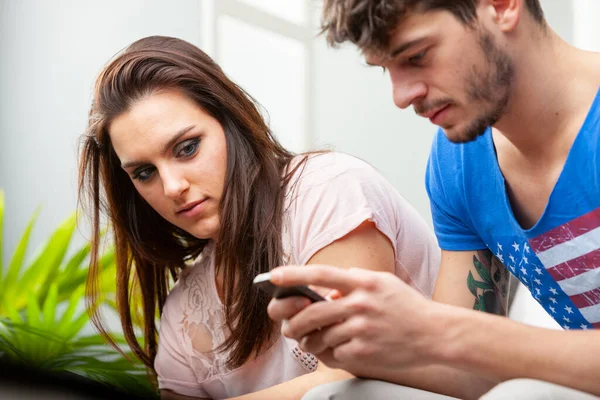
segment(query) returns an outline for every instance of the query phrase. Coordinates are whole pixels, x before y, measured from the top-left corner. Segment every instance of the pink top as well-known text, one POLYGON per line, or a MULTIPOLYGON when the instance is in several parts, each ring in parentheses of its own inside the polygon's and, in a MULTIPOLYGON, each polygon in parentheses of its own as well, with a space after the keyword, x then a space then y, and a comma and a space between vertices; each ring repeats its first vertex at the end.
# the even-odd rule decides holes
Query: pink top
MULTIPOLYGON (((305 264, 316 252, 352 231, 366 220, 374 222, 379 230, 388 237, 395 250, 395 274, 426 296, 431 297, 440 261, 440 252, 434 236, 416 210, 371 166, 362 160, 340 153, 327 153, 322 155, 312 156, 291 182, 284 217, 283 241, 286 264, 305 264)), ((195 264, 184 271, 168 296, 161 319, 158 352, 155 363, 160 389, 168 389, 183 395, 218 399, 238 396, 267 388, 315 370, 318 361, 313 356, 299 350, 295 341, 282 336, 266 353, 238 368, 230 370, 224 365, 228 355, 210 352, 224 341, 227 333, 224 327, 224 311, 216 289, 214 269, 214 244, 210 243, 195 264)))

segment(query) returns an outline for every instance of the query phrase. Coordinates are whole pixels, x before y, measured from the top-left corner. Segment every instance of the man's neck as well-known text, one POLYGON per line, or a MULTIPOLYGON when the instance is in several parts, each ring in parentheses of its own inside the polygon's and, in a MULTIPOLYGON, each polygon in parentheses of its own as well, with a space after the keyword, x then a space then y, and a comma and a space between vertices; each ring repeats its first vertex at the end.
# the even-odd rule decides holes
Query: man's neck
POLYGON ((557 151, 564 152, 564 146, 570 147, 586 115, 600 84, 600 74, 594 74, 590 64, 600 65, 600 55, 582 51, 571 46, 558 37, 552 30, 535 38, 526 40, 532 41, 514 56, 515 68, 515 78, 509 104, 505 116, 494 126, 495 130, 506 138, 519 153, 526 157, 553 156, 557 151))

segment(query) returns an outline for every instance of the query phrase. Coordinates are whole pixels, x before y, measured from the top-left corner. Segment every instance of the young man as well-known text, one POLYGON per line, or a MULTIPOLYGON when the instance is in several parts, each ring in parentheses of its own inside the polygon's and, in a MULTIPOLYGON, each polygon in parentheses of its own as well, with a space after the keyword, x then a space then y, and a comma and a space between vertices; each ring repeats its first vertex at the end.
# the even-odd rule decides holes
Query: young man
MULTIPOLYGON (((346 271, 327 266, 286 267, 272 271, 272 282, 282 285, 308 284, 338 289, 339 299, 310 305, 300 299, 272 300, 268 312, 275 320, 285 320, 283 333, 300 341, 302 348, 332 367, 343 368, 353 374, 462 398, 477 398, 499 383, 521 377, 549 383, 507 382, 487 395, 486 399, 515 385, 507 398, 535 398, 536 387, 559 398, 582 399, 600 394, 600 55, 576 49, 563 41, 547 26, 538 0, 325 0, 324 29, 331 44, 351 41, 362 49, 369 64, 383 67, 390 73, 396 106, 404 109, 412 105, 416 113, 440 127, 431 149, 426 180, 436 233, 443 255, 433 301, 425 299, 392 275, 356 270, 346 271), (565 331, 527 326, 505 318, 508 272, 515 275, 565 331)), ((336 392, 343 398, 402 396, 409 398, 439 398, 426 393, 376 381, 356 380, 322 390, 326 394, 336 392)))

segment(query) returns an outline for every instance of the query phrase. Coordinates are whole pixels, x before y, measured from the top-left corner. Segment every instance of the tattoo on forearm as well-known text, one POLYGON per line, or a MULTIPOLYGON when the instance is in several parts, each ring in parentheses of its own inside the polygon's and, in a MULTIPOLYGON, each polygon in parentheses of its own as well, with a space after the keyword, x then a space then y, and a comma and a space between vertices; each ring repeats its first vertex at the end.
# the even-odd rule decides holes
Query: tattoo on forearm
POLYGON ((473 263, 477 277, 470 270, 467 280, 467 286, 469 290, 475 298, 473 309, 495 314, 503 315, 507 315, 507 305, 509 285, 509 273, 504 265, 494 256, 490 250, 484 250, 476 252, 478 254, 473 256, 473 263))

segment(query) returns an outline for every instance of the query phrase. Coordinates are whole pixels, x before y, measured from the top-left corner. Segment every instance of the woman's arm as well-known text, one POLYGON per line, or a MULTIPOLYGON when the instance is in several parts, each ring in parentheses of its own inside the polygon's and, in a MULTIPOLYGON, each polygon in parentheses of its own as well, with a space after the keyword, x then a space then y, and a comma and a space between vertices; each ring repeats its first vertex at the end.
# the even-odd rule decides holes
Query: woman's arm
POLYGON ((229 399, 233 400, 295 400, 299 399, 311 389, 319 385, 344 379, 348 379, 354 377, 349 373, 339 369, 332 369, 326 366, 322 363, 319 363, 316 371, 304 375, 257 392, 256 392, 229 399))
MULTIPOLYGON (((393 272, 395 264, 395 256, 392 245, 386 236, 378 230, 372 222, 366 221, 343 237, 323 248, 313 255, 307 263, 325 263, 343 268, 358 267, 380 271, 393 272)), ((288 400, 299 399, 309 390, 319 385, 339 380, 353 378, 352 374, 340 369, 331 369, 320 362, 316 371, 260 391, 238 397, 234 400, 288 400)))

